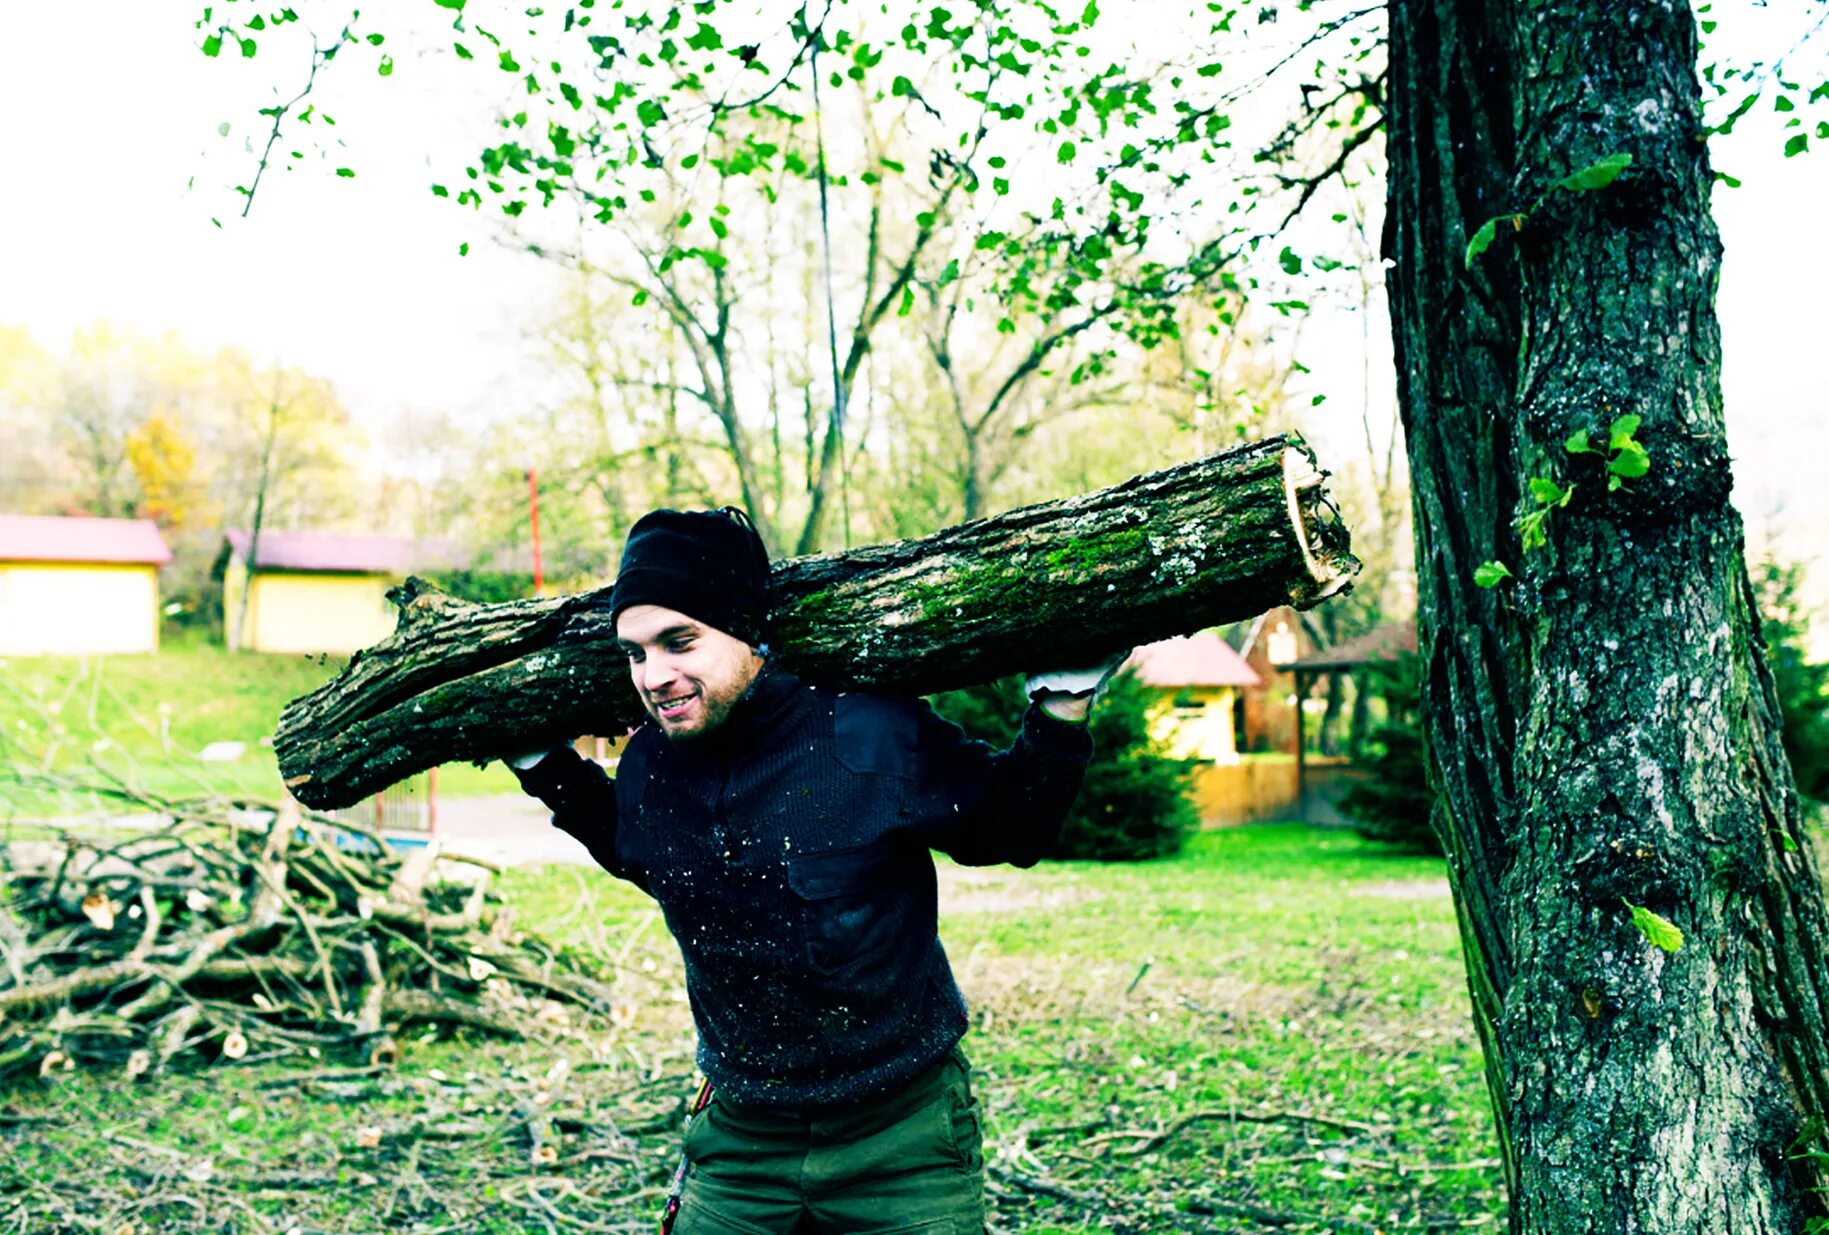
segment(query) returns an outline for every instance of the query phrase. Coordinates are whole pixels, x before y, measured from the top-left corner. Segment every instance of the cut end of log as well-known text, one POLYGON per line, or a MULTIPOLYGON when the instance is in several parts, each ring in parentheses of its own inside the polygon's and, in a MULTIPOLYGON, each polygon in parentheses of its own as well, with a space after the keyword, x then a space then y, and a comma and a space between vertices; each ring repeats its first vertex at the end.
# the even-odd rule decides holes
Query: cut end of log
POLYGON ((1312 453, 1298 438, 1283 453, 1285 488, 1290 520, 1312 582, 1310 586, 1299 590, 1293 601, 1302 610, 1349 589, 1362 565, 1349 551, 1350 537, 1336 507, 1326 493, 1327 473, 1319 469, 1312 453))

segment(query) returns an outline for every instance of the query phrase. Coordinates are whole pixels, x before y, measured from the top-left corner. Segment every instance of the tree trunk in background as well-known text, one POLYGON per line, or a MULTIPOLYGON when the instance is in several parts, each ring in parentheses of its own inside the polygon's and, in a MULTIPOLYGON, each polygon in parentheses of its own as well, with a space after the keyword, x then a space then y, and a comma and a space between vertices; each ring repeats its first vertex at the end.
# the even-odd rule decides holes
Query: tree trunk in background
POLYGON ((1414 492, 1426 722, 1446 806, 1443 833, 1517 1232, 1753 1232, 1795 1235, 1824 1210, 1821 1117, 1829 1103, 1824 993, 1829 987, 1829 920, 1780 743, 1780 719, 1744 564, 1740 519, 1730 504, 1714 300, 1721 248, 1707 208, 1711 183, 1697 93, 1695 24, 1687 4, 1392 0, 1388 257, 1393 260, 1392 317, 1414 492), (1598 456, 1568 454, 1562 443, 1583 428, 1604 444, 1610 421, 1636 413, 1651 472, 1609 495, 1598 456), (1549 514, 1547 545, 1523 554, 1514 521, 1536 476, 1576 486, 1572 503, 1549 514), (1618 151, 1634 157, 1624 177, 1598 192, 1551 189, 1557 180, 1618 151), (1484 220, 1518 210, 1531 217, 1464 269, 1465 244, 1484 220), (1651 909, 1682 928, 1680 951, 1660 951, 1635 927, 1625 902, 1651 909), (1472 580, 1483 560, 1503 560, 1517 577, 1483 592, 1472 580))
POLYGON ((232 623, 226 633, 226 642, 230 652, 239 652, 247 637, 246 627, 251 608, 251 600, 259 567, 259 546, 265 520, 265 508, 271 482, 272 464, 276 444, 280 411, 278 377, 273 400, 269 405, 267 431, 264 441, 260 473, 250 530, 243 588, 232 623))

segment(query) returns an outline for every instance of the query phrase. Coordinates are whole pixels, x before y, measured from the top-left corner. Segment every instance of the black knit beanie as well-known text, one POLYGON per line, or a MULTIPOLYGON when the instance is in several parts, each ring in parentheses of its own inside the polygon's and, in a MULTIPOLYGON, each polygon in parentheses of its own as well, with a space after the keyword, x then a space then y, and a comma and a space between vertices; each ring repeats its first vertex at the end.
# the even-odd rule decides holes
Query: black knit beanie
POLYGON ((647 603, 675 610, 757 647, 767 639, 769 565, 765 547, 747 515, 735 506, 713 511, 655 510, 645 515, 631 528, 612 590, 612 622, 626 608, 647 603))

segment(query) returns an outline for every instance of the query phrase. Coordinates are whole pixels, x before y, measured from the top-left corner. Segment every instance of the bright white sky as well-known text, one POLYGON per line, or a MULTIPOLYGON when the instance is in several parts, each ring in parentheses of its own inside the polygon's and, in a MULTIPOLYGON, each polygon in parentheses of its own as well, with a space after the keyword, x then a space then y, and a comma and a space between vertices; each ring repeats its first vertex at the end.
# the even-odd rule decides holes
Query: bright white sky
MULTIPOLYGON (((377 425, 402 406, 509 413, 535 389, 521 332, 544 305, 552 269, 494 248, 487 223, 426 193, 428 182, 462 165, 490 116, 489 101, 467 93, 481 76, 436 59, 404 58, 390 79, 378 79, 366 60, 334 66, 314 96, 345 123, 356 180, 338 180, 322 168, 268 178, 247 221, 221 187, 251 170, 264 133, 252 127, 274 81, 291 94, 303 66, 270 54, 242 63, 229 48, 213 63, 196 52, 195 0, 106 0, 83 7, 80 37, 59 5, 10 5, 0 17, 0 100, 10 172, 0 207, 0 324, 25 326, 42 344, 61 348, 74 328, 103 317, 148 333, 175 328, 195 346, 229 345, 332 378, 358 418, 377 425)), ((1756 537, 1770 523, 1792 556, 1817 558, 1813 593, 1829 598, 1829 563, 1821 560, 1829 514, 1829 429, 1821 367, 1829 252, 1821 237, 1821 204, 1829 199, 1829 141, 1806 157, 1782 159, 1775 124, 1764 106, 1714 157, 1746 187, 1717 191, 1716 210, 1728 253, 1720 301, 1731 443, 1738 460, 1739 502, 1756 537)), ((1356 440, 1361 381, 1360 323, 1351 319, 1315 322, 1303 353, 1338 414, 1345 450, 1356 440)), ((1722 37, 1767 38, 1773 18, 1760 15, 1736 27, 1729 3, 1717 4, 1722 37)), ((1375 387, 1389 391, 1389 341, 1382 320, 1373 328, 1375 387)), ((390 7, 388 23, 440 12, 428 4, 390 7)), ((1107 21, 1122 21, 1124 0, 1106 4, 1107 21)))

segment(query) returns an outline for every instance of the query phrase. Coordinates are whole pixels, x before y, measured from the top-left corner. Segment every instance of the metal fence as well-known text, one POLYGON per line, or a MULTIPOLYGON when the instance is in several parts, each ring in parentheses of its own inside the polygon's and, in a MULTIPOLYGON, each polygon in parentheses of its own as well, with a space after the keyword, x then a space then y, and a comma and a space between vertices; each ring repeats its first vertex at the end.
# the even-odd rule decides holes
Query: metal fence
POLYGON ((430 834, 436 831, 436 770, 408 778, 355 805, 332 812, 336 817, 388 832, 422 832, 430 834))

